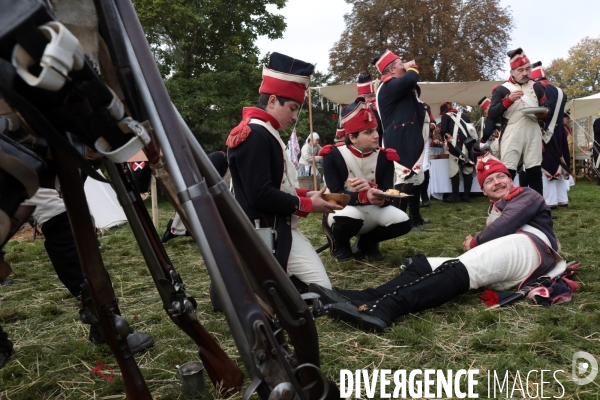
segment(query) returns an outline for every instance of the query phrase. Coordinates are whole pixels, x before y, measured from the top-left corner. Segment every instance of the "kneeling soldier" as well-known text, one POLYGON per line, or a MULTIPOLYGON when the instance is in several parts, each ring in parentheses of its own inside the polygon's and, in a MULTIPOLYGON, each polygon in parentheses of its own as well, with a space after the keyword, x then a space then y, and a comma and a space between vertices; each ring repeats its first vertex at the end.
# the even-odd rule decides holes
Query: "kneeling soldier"
POLYGON ((344 142, 326 146, 322 149, 324 174, 329 190, 333 193, 344 193, 350 195, 350 202, 344 209, 328 215, 327 223, 333 231, 334 255, 339 262, 349 261, 353 254, 350 244, 350 239, 358 235, 358 248, 365 256, 375 260, 384 259, 378 248, 379 242, 400 236, 410 231, 411 223, 407 215, 402 211, 394 207, 389 207, 390 201, 380 195, 388 189, 393 188, 394 162, 400 160, 394 149, 380 149, 376 118, 364 99, 359 97, 355 102, 342 110, 342 123, 347 134, 344 142))

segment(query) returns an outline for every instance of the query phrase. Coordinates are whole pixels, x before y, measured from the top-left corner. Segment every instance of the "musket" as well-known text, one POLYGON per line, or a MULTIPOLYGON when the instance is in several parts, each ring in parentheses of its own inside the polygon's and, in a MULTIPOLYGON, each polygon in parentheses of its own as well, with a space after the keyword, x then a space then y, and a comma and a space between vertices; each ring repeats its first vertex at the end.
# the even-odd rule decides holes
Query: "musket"
POLYGON ((198 320, 196 313, 196 300, 185 293, 185 284, 173 266, 153 224, 150 216, 133 182, 129 169, 126 164, 117 165, 105 159, 104 164, 120 201, 163 303, 163 307, 170 319, 198 345, 199 353, 208 374, 214 386, 223 395, 237 391, 241 388, 244 377, 242 372, 202 326, 198 320))
POLYGON ((535 288, 542 286, 548 286, 551 282, 551 278, 548 276, 543 276, 537 279, 534 283, 524 287, 512 294, 504 298, 496 304, 489 307, 488 306, 488 310, 494 309, 498 308, 503 307, 512 303, 527 296, 528 293, 535 288))
POLYGON ((128 0, 116 0, 117 8, 127 33, 128 47, 132 68, 152 124, 177 190, 179 199, 184 208, 194 237, 201 251, 211 279, 222 302, 226 317, 247 370, 253 380, 242 398, 247 398, 256 390, 262 398, 268 398, 271 393, 295 393, 301 398, 326 397, 328 388, 322 383, 320 395, 311 395, 322 379, 322 373, 318 368, 318 344, 309 338, 317 338, 312 315, 279 265, 274 268, 276 260, 253 230, 245 231, 252 226, 233 198, 226 197, 221 178, 212 178, 210 172, 216 173, 211 165, 202 171, 197 167, 202 161, 203 152, 192 154, 182 125, 170 102, 168 95, 132 6, 128 0), (252 289, 275 306, 280 325, 289 332, 289 326, 300 328, 294 332, 294 353, 287 352, 287 347, 264 314, 252 289), (311 360, 310 365, 291 365, 288 361, 290 355, 301 354, 303 359, 311 360), (254 266, 248 274, 242 267, 242 261, 247 262, 251 255, 269 253, 250 264, 254 266), (238 246, 240 238, 250 232, 250 240, 245 247, 233 247, 232 239, 238 246), (238 212, 226 214, 223 210, 228 206, 235 210, 230 201, 236 204, 238 212), (257 269, 257 264, 264 260, 271 260, 273 264, 262 265, 257 269), (303 341, 298 332, 306 333, 303 341), (208 236, 203 233, 210 230, 212 235, 208 236))
POLYGON ((449 149, 453 150, 460 155, 466 163, 473 164, 473 162, 470 157, 457 147, 452 144, 451 141, 452 136, 448 134, 446 134, 446 142, 449 148, 449 149))
POLYGON ((61 186, 61 190, 69 218, 79 257, 83 274, 88 288, 91 301, 86 304, 89 309, 97 320, 107 343, 114 355, 121 370, 127 399, 144 400, 152 398, 127 342, 127 337, 130 331, 128 323, 121 315, 109 276, 103 264, 95 234, 95 230, 85 196, 82 182, 78 171, 70 161, 56 150, 52 149, 53 155, 57 168, 57 173, 61 186))
POLYGON ((570 175, 572 175, 573 174, 571 169, 566 163, 563 156, 560 152, 560 151, 556 142, 551 139, 547 142, 543 144, 545 144, 545 148, 550 151, 550 152, 555 158, 559 163, 564 170, 570 175))

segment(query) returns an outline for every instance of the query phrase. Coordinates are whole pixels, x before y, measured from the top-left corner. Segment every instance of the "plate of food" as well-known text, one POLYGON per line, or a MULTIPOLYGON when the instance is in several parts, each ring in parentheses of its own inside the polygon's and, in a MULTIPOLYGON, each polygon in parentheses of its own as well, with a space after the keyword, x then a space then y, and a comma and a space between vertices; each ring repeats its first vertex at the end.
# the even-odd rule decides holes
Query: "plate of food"
POLYGON ((528 115, 542 113, 544 113, 549 110, 548 109, 547 107, 527 107, 529 108, 524 108, 519 110, 524 114, 528 115))
POLYGON ((404 193, 399 191, 395 189, 388 189, 387 191, 382 193, 376 192, 372 194, 379 197, 392 198, 401 198, 410 197, 414 195, 404 193))
POLYGON ((322 195, 323 199, 328 202, 332 204, 341 205, 339 206, 345 207, 348 203, 350 200, 350 195, 341 193, 327 193, 322 195))

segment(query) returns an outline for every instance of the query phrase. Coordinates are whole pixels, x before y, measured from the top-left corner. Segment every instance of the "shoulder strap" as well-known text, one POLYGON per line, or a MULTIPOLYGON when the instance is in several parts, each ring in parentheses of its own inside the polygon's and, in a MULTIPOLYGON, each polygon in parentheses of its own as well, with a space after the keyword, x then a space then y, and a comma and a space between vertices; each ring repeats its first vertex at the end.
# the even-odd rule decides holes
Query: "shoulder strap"
POLYGON ((366 178, 362 170, 358 164, 355 158, 349 149, 345 145, 337 148, 345 161, 347 166, 352 172, 355 176, 360 178, 367 179, 366 178))
POLYGON ((556 106, 554 111, 553 116, 547 130, 547 133, 552 134, 555 127, 559 112, 560 108, 562 104, 563 96, 563 90, 557 87, 555 88, 558 90, 558 94, 556 106))

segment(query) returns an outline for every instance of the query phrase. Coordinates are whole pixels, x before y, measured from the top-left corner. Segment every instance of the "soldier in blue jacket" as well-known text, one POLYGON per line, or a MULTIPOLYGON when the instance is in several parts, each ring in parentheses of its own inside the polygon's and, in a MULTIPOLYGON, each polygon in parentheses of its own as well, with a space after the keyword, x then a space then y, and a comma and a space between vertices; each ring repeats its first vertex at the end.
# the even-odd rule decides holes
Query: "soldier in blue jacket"
POLYGON ((297 228, 301 217, 305 217, 311 212, 330 213, 343 207, 328 203, 322 197, 322 191, 311 191, 299 188, 296 169, 289 157, 278 131, 286 129, 295 122, 315 66, 279 53, 272 53, 268 65, 264 66, 258 106, 243 108, 241 123, 232 130, 227 140, 229 165, 235 198, 253 224, 257 219, 262 227, 270 227, 276 231, 275 256, 299 290, 304 291, 309 283, 315 283, 327 287, 331 286, 322 262, 310 243, 297 228))
POLYGON ((544 87, 549 111, 548 115, 544 120, 544 132, 543 139, 545 143, 542 159, 543 187, 543 194, 547 204, 554 210, 558 205, 564 206, 568 205, 569 175, 561 165, 560 161, 563 161, 566 166, 570 168, 570 157, 567 140, 564 128, 564 110, 567 100, 567 96, 563 90, 553 85, 547 80, 545 72, 543 71, 541 62, 532 63, 531 79, 540 84, 544 87))
POLYGON ((398 153, 400 161, 395 164, 395 184, 403 192, 415 195, 409 199, 410 218, 414 226, 418 226, 430 222, 420 216, 420 186, 424 180, 423 164, 425 153, 425 142, 429 139, 430 119, 429 108, 417 97, 417 85, 419 78, 418 66, 413 62, 402 63, 399 57, 389 50, 385 51, 371 61, 378 69, 382 75, 381 84, 377 92, 377 108, 380 115, 384 132, 383 144, 384 148, 392 148, 398 153))

